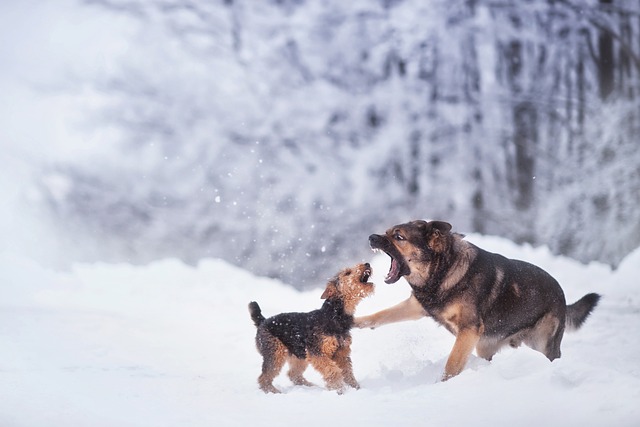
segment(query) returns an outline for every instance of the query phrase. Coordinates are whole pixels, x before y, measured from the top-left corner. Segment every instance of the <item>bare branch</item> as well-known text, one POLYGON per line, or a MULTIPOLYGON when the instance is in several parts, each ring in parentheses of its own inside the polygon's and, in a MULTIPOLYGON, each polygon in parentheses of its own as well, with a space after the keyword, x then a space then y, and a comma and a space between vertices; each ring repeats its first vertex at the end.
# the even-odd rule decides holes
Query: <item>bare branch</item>
POLYGON ((575 12, 577 16, 582 17, 597 29, 605 33, 610 36, 619 43, 623 51, 629 56, 638 72, 640 73, 640 55, 636 54, 631 46, 624 40, 620 34, 615 31, 609 26, 601 21, 603 20, 590 9, 585 13, 585 9, 572 3, 570 0, 559 0, 558 3, 566 6, 574 12, 575 12))

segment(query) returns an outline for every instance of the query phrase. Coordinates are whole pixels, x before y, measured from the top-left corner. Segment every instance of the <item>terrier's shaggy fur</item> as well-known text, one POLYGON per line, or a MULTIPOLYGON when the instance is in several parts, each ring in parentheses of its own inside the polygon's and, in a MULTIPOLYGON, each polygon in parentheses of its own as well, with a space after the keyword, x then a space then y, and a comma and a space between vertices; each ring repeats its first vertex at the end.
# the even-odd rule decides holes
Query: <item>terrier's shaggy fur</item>
POLYGON ((323 376, 328 389, 335 390, 340 394, 344 391, 344 384, 358 389, 359 385, 354 377, 350 355, 351 336, 350 331, 353 325, 353 316, 357 304, 364 298, 373 293, 374 285, 368 281, 372 271, 371 267, 367 262, 341 271, 329 281, 321 298, 326 300, 320 309, 305 313, 284 313, 265 319, 258 304, 254 301, 249 304, 250 315, 257 328, 256 345, 259 352, 263 357, 262 372, 258 379, 259 387, 266 393, 280 393, 278 389, 273 386, 272 382, 287 361, 289 365, 288 377, 296 385, 313 385, 302 376, 309 363, 323 376))

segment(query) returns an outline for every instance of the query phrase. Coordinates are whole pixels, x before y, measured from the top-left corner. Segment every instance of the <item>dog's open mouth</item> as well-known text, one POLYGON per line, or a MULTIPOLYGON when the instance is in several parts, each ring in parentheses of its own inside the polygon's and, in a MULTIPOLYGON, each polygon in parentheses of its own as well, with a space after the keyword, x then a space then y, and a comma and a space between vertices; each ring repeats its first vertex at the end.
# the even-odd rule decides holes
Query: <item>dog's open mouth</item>
POLYGON ((370 266, 367 266, 361 276, 360 281, 362 283, 368 283, 370 277, 372 273, 372 270, 370 266))
POLYGON ((384 279, 385 283, 390 284, 397 282, 401 277, 410 273, 409 269, 400 256, 395 254, 397 251, 393 245, 389 243, 386 237, 378 235, 372 235, 369 239, 371 249, 375 252, 379 252, 381 251, 387 254, 391 259, 391 265, 388 273, 384 279))
POLYGON ((387 283, 395 283, 401 277, 400 273, 400 269, 399 262, 394 257, 390 256, 391 260, 390 270, 384 280, 387 283))
MULTIPOLYGON (((388 273, 384 279, 385 283, 390 284, 397 282, 403 275, 401 265, 399 261, 390 254, 385 252, 391 258, 391 262, 390 269, 388 273)), ((379 252, 382 251, 377 248, 373 248, 374 251, 379 252)))

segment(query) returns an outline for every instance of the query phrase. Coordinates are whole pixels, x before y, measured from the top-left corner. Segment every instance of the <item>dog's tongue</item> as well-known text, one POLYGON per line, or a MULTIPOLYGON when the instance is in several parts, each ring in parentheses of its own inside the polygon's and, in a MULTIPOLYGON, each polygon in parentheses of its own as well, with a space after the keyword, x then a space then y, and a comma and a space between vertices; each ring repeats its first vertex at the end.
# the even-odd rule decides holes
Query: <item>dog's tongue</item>
POLYGON ((387 275, 384 280, 387 284, 395 283, 399 278, 399 265, 395 258, 391 257, 391 264, 390 269, 387 275))

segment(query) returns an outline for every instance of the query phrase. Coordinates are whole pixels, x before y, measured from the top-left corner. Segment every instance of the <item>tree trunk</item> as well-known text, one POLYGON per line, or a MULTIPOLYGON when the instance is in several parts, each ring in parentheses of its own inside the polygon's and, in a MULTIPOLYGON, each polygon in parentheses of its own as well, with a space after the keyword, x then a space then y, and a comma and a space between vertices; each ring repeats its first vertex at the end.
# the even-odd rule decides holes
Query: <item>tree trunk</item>
MULTIPOLYGON (((598 49, 599 53, 598 70, 599 92, 602 100, 606 100, 611 94, 614 88, 614 54, 613 39, 610 33, 606 31, 600 30, 598 38, 598 49)), ((606 10, 610 7, 613 1, 614 0, 599 0, 599 2, 606 10)))

